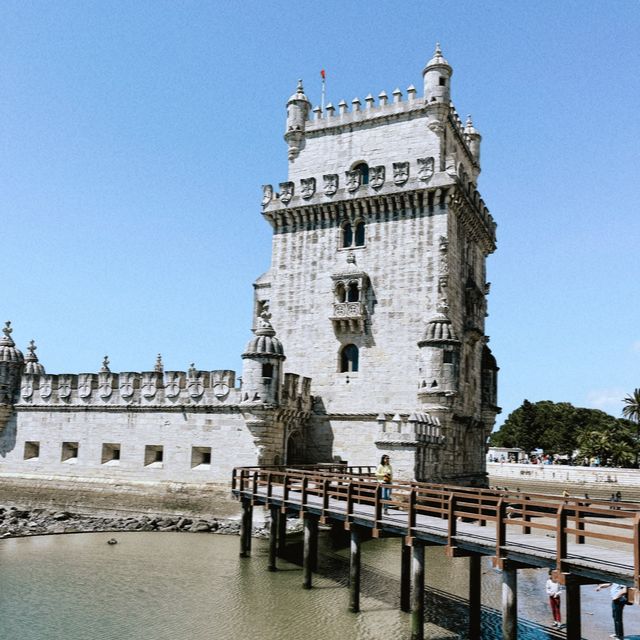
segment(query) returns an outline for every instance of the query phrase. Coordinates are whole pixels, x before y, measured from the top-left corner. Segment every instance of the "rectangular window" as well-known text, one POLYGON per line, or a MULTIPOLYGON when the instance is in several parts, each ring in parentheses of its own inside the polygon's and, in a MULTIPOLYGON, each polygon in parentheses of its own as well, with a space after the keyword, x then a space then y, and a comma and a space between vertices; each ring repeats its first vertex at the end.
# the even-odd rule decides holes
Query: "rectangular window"
POLYGON ((118 443, 103 443, 102 450, 101 463, 111 465, 118 465, 120 460, 121 449, 121 445, 118 443))
POLYGON ((163 445, 146 445, 145 448, 145 455, 144 462, 145 466, 150 467, 161 468, 163 465, 163 445))
POLYGON ((452 364, 453 362, 453 352, 451 351, 444 351, 443 354, 443 363, 448 364, 452 364))
POLYGON ((78 457, 79 446, 78 442, 62 442, 61 462, 70 464, 77 463, 78 457))
POLYGON ((192 447, 191 463, 191 467, 195 469, 209 469, 211 464, 211 447, 192 447))
POLYGON ((40 443, 36 441, 26 441, 24 447, 24 460, 35 460, 39 459, 40 443))

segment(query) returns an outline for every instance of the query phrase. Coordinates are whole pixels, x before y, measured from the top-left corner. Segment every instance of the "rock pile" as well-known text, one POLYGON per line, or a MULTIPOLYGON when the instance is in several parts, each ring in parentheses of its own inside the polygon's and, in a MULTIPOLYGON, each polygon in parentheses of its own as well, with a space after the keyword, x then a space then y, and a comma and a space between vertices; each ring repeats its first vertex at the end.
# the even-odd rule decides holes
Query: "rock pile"
MULTIPOLYGON (((0 538, 53 534, 89 532, 132 531, 193 532, 198 533, 239 534, 240 522, 213 518, 194 518, 182 516, 150 515, 139 515, 123 517, 103 517, 73 513, 66 511, 51 511, 44 509, 33 509, 29 510, 12 507, 0 506, 0 538)), ((253 533, 254 537, 268 537, 268 529, 264 526, 254 527, 253 533)))

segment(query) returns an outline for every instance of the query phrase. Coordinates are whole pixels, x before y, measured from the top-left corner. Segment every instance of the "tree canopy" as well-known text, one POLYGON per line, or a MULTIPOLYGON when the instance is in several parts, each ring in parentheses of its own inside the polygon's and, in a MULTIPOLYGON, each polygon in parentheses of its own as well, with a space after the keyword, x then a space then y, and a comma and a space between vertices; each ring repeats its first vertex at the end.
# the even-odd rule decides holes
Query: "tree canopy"
POLYGON ((528 452, 540 448, 546 453, 573 456, 578 449, 581 457, 598 457, 602 464, 609 463, 616 466, 633 466, 636 450, 635 425, 629 420, 616 418, 600 410, 585 408, 578 408, 569 403, 555 403, 551 401, 541 401, 532 403, 525 399, 522 405, 509 415, 499 431, 493 433, 490 438, 490 445, 501 447, 518 447, 528 452))

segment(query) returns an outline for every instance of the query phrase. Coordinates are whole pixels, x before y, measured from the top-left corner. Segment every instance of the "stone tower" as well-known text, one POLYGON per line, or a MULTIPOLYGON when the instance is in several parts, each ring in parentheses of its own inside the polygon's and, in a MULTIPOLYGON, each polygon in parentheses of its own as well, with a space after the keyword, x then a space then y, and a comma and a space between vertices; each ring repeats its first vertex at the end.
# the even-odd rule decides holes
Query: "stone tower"
POLYGON ((307 461, 346 459, 353 464, 376 464, 383 452, 390 455, 398 476, 461 482, 483 482, 485 443, 496 417, 496 363, 488 348, 484 328, 487 306, 486 257, 495 250, 496 226, 476 188, 480 167, 480 136, 469 119, 464 126, 450 101, 452 70, 438 46, 423 71, 424 94, 421 98, 412 84, 406 92, 380 93, 377 101, 369 94, 363 103, 356 97, 348 110, 346 102, 312 109, 301 82, 287 104, 288 177, 276 192, 270 184, 263 187, 263 214, 273 228, 272 268, 255 283, 255 326, 266 307, 287 355, 285 369, 311 378, 315 412, 304 434, 304 451, 307 461))

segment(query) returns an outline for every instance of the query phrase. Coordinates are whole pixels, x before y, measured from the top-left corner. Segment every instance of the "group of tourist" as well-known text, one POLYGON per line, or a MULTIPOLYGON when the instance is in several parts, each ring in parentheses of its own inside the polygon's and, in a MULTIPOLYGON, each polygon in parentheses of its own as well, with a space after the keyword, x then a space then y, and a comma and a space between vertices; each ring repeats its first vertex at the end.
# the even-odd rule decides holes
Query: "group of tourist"
MULTIPOLYGON (((603 583, 596 586, 596 592, 604 588, 609 588, 612 606, 612 614, 614 625, 614 633, 609 636, 615 640, 620 640, 624 639, 623 616, 624 606, 630 604, 628 591, 627 587, 616 583, 603 583)), ((557 581, 555 577, 554 571, 550 569, 548 578, 546 584, 546 590, 552 615, 554 628, 562 628, 565 626, 561 621, 560 603, 562 587, 557 581)))

